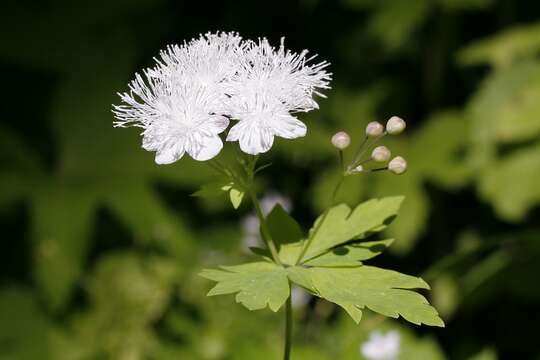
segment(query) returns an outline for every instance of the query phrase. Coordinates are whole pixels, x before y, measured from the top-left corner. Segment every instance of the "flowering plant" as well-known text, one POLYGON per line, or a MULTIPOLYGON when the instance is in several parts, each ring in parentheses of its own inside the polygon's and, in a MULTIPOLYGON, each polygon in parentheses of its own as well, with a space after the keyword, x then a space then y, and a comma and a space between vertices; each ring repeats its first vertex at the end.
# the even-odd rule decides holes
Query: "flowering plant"
MULTIPOLYGON (((277 50, 264 38, 257 41, 244 40, 237 33, 208 33, 180 46, 171 46, 161 52, 155 66, 137 75, 130 85, 130 92, 119 94, 123 103, 113 108, 117 127, 135 126, 143 129, 143 148, 156 153, 155 161, 159 164, 170 164, 180 159, 186 153, 197 161, 205 161, 217 171, 218 181, 205 185, 194 195, 205 196, 228 193, 233 206, 238 209, 245 195, 252 201, 266 248, 250 248, 258 260, 245 264, 203 270, 200 275, 217 283, 207 295, 236 294, 236 300, 250 310, 269 308, 276 312, 285 304, 286 324, 284 359, 290 359, 292 326, 291 283, 300 286, 312 294, 341 306, 356 322, 360 321, 364 307, 394 319, 400 316, 415 324, 445 326, 436 311, 415 289, 430 289, 422 279, 397 272, 363 264, 392 244, 393 239, 367 239, 385 229, 397 214, 404 197, 390 197, 369 200, 352 209, 342 203, 326 209, 315 221, 309 232, 305 233, 297 222, 278 204, 265 216, 255 190, 255 176, 268 165, 258 165, 259 155, 271 149, 275 136, 290 139, 306 136, 307 126, 297 118, 297 114, 319 108, 313 96, 325 97, 321 91, 328 89, 331 78, 327 62, 313 63, 315 56, 308 57, 308 52, 295 53, 285 49, 283 39, 277 50), (216 159, 223 146, 222 134, 228 130, 225 141, 238 142, 241 152, 235 164, 223 163, 216 159)), ((368 123, 364 140, 348 165, 344 160, 344 152, 350 145, 350 136, 344 132, 337 132, 330 141, 338 150, 342 176, 331 195, 332 203, 344 177, 385 170, 399 175, 406 170, 407 162, 400 155, 390 160, 390 150, 384 146, 376 146, 367 158, 363 158, 366 152, 386 135, 397 135, 405 129, 405 121, 395 116, 389 119, 385 127, 377 122, 368 123), (373 163, 387 163, 385 167, 369 167, 373 163)))

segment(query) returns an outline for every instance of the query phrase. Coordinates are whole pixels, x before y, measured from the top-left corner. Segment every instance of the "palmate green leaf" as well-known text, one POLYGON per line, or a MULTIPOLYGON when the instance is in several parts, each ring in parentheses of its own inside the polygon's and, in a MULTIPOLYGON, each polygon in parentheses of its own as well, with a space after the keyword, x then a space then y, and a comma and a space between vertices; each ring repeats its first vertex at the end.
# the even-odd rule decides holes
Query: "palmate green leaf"
POLYGON ((313 268, 309 270, 312 282, 320 297, 324 298, 339 305, 345 309, 357 324, 362 316, 362 309, 366 307, 373 311, 389 317, 397 318, 401 316, 408 321, 418 325, 423 324, 443 327, 444 324, 433 307, 431 307, 426 299, 411 289, 429 289, 429 285, 419 278, 407 275, 394 271, 368 266, 362 266, 354 268, 313 268))
POLYGON ((262 261, 235 266, 223 267, 219 269, 205 269, 200 275, 217 283, 207 295, 210 296, 236 293, 236 300, 250 310, 262 309, 268 306, 274 312, 278 311, 290 295, 290 282, 300 285, 315 295, 341 306, 358 323, 362 317, 362 309, 366 308, 386 316, 396 318, 401 316, 408 321, 418 325, 422 324, 443 327, 444 325, 437 312, 423 296, 412 289, 429 289, 429 285, 420 278, 403 274, 398 272, 360 264, 355 267, 309 267, 301 266, 284 267, 268 262, 262 261))
POLYGON ((357 243, 341 246, 333 249, 304 263, 306 266, 329 267, 356 267, 361 265, 361 261, 370 259, 380 254, 393 243, 394 239, 386 239, 388 240, 373 241, 357 243))
POLYGON ((314 290, 310 278, 307 273, 307 269, 296 267, 285 268, 272 263, 263 261, 233 266, 224 266, 219 269, 205 269, 199 274, 203 277, 218 282, 207 295, 211 296, 237 293, 236 300, 250 310, 256 310, 268 307, 276 313, 290 295, 290 288, 289 279, 308 289, 314 290))
POLYGON ((268 215, 266 220, 273 240, 278 247, 284 244, 295 243, 303 238, 302 230, 296 220, 287 213, 280 204, 277 204, 268 215))
POLYGON ((308 241, 309 245, 301 260, 309 260, 327 251, 331 248, 345 243, 353 239, 363 238, 371 232, 375 232, 383 230, 390 221, 395 217, 404 197, 399 196, 379 199, 372 199, 360 204, 352 211, 345 203, 329 209, 315 221, 314 227, 310 230, 308 241))

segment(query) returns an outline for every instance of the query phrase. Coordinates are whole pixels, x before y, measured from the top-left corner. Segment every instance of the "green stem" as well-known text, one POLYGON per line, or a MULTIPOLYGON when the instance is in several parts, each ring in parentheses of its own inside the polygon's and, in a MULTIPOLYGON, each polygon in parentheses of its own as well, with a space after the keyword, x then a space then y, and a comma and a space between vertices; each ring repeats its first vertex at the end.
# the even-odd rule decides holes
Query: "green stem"
POLYGON ((248 191, 254 206, 256 214, 259 220, 261 228, 262 237, 266 245, 270 252, 275 263, 279 265, 282 265, 275 245, 272 238, 266 219, 263 213, 259 202, 251 184, 248 191))
MULTIPOLYGON (((316 236, 321 226, 324 222, 329 212, 330 208, 327 208, 324 212, 320 220, 316 221, 316 226, 313 232, 305 243, 299 255, 295 264, 297 265, 301 262, 311 243, 316 236)), ((340 178, 333 191, 331 201, 331 206, 333 206, 335 202, 335 198, 340 188, 343 183, 346 175, 342 172, 340 178)))
POLYGON ((285 311, 285 338, 284 355, 283 360, 290 360, 290 355, 292 344, 292 294, 290 294, 286 302, 285 311))
POLYGON ((387 134, 386 131, 380 135, 376 137, 370 142, 368 137, 365 137, 365 138, 357 152, 351 164, 348 168, 348 172, 349 171, 353 169, 358 165, 361 158, 369 148, 376 144, 379 141, 387 134))

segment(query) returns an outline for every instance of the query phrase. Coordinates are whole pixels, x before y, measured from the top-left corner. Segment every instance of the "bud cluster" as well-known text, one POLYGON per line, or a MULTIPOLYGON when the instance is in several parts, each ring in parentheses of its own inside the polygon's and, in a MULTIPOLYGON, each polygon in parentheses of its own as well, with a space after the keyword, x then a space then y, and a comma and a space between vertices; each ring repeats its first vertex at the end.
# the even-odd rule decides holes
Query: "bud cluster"
MULTIPOLYGON (((372 149, 371 154, 368 158, 363 159, 363 155, 379 141, 383 137, 387 135, 397 135, 403 132, 406 127, 406 122, 401 118, 397 116, 392 116, 387 122, 385 126, 376 121, 369 122, 366 127, 364 140, 354 156, 352 161, 344 170, 346 175, 351 175, 360 173, 387 170, 398 175, 403 174, 407 168, 407 162, 403 157, 397 156, 391 159, 391 151, 385 146, 377 146, 372 149), (386 167, 366 169, 366 164, 370 162, 381 163, 389 163, 386 167)), ((332 137, 331 142, 340 152, 340 159, 343 155, 342 151, 349 147, 351 140, 350 136, 344 131, 340 131, 332 137)))

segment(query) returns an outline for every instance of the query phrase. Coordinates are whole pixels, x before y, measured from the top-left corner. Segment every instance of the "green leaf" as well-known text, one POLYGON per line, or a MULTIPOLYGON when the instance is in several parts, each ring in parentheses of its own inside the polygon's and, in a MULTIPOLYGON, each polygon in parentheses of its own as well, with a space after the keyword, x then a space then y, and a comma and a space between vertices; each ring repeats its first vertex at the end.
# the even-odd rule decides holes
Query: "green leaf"
POLYGON ((53 179, 46 179, 44 183, 34 189, 31 208, 33 257, 33 275, 38 288, 42 291, 48 305, 55 310, 61 309, 69 300, 72 288, 76 283, 82 269, 83 260, 88 248, 88 243, 94 216, 93 211, 95 204, 94 195, 90 188, 64 182, 58 182, 53 179))
POLYGON ((378 8, 368 23, 368 30, 371 34, 375 35, 388 50, 395 50, 408 44, 408 39, 419 26, 424 22, 432 7, 432 1, 426 0, 408 1, 410 0, 394 0, 392 1, 378 1, 378 8))
POLYGON ((281 246, 279 250, 279 255, 280 259, 283 264, 292 266, 296 265, 297 261, 298 260, 304 244, 304 242, 295 242, 297 243, 286 244, 281 246))
POLYGON ((232 189, 233 184, 229 181, 220 181, 204 185, 197 191, 190 196, 197 197, 214 197, 219 196, 232 189))
POLYGON ((203 277, 218 282, 209 292, 208 296, 220 295, 237 293, 236 300, 250 310, 255 310, 262 309, 267 306, 276 313, 290 295, 290 289, 289 280, 306 289, 315 294, 317 291, 312 282, 310 270, 306 268, 293 266, 285 268, 270 262, 263 261, 233 266, 223 266, 219 269, 205 269, 199 274, 203 277))
POLYGON ((309 260, 325 252, 329 249, 336 246, 347 242, 351 240, 365 237, 371 232, 375 232, 383 230, 386 226, 396 215, 403 200, 402 196, 377 199, 372 199, 360 204, 352 211, 347 205, 343 204, 334 207, 328 210, 316 220, 314 225, 310 232, 308 241, 311 242, 302 259, 309 260))
POLYGON ((207 269, 202 271, 201 276, 214 281, 219 282, 209 291, 208 296, 237 293, 236 300, 250 310, 264 309, 267 305, 272 311, 277 312, 287 299, 290 293, 290 287, 286 269, 272 263, 266 262, 257 262, 234 266, 221 267, 221 269, 207 269))
POLYGON ((242 201, 245 194, 246 193, 242 190, 238 188, 233 185, 233 186, 230 190, 229 194, 231 203, 235 209, 238 209, 242 201))
POLYGON ((396 318, 401 315, 404 319, 415 324, 424 324, 434 326, 444 327, 444 324, 435 310, 424 297, 411 289, 429 289, 429 285, 420 278, 407 275, 394 271, 368 266, 362 266, 354 268, 314 268, 310 269, 312 281, 320 296, 343 307, 358 324, 362 316, 362 309, 366 308, 386 316, 396 318))
POLYGON ((356 267, 361 265, 360 261, 366 260, 374 257, 378 255, 393 243, 393 239, 365 242, 346 245, 335 248, 330 251, 312 259, 304 263, 303 265, 323 267, 356 267))
POLYGON ((519 142, 537 138, 540 133, 540 102, 537 101, 540 96, 540 62, 529 62, 518 64, 514 66, 496 71, 488 77, 470 103, 468 108, 472 122, 472 135, 475 142, 486 141, 490 144, 519 142))
POLYGON ((297 242, 303 238, 303 234, 301 228, 294 218, 291 217, 283 208, 280 204, 277 204, 266 218, 267 222, 273 240, 278 247, 283 244, 293 243, 297 242))
POLYGON ((535 23, 530 25, 515 26, 488 38, 476 41, 466 47, 460 51, 458 59, 461 64, 466 65, 490 64, 494 66, 501 67, 512 65, 519 60, 534 58, 540 51, 540 23, 535 23))
POLYGON ((479 180, 479 188, 480 192, 484 198, 492 202, 498 215, 503 218, 512 221, 518 221, 522 220, 530 209, 540 202, 540 163, 540 142, 535 145, 518 150, 500 160, 485 171, 479 180))

